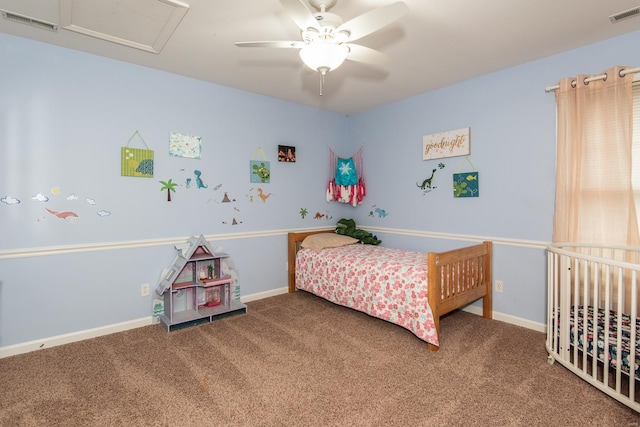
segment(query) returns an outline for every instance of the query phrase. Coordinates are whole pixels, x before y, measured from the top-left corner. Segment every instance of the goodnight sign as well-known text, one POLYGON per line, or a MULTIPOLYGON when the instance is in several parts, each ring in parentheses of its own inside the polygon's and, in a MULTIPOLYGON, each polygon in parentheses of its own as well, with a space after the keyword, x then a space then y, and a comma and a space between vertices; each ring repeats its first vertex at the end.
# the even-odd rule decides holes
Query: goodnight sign
POLYGON ((459 156, 470 155, 470 128, 465 128, 423 136, 423 160, 427 160, 459 156))

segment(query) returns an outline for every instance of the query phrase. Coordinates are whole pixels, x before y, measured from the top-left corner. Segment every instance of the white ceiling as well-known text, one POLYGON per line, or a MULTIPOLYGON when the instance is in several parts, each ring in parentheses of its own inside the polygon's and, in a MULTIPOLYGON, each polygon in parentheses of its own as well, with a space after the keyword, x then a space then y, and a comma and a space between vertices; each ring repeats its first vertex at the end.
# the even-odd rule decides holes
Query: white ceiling
MULTIPOLYGON (((235 41, 280 40, 300 40, 300 31, 278 0, 179 0, 189 5, 188 10, 158 54, 103 40, 63 28, 52 32, 0 18, 0 32, 11 34, 154 68, 226 86, 253 92, 348 115, 482 75, 640 29, 640 16, 612 24, 608 16, 639 6, 640 0, 404 0, 410 11, 402 19, 356 42, 388 54, 391 60, 386 66, 374 66, 348 61, 327 75, 322 96, 319 96, 319 74, 304 68, 296 49, 239 48, 234 45, 235 41)), ((149 20, 132 23, 131 33, 145 37, 145 31, 158 31, 157 17, 165 14, 166 4, 161 0, 0 0, 1 9, 55 24, 61 24, 60 3, 80 5, 89 1, 110 2, 113 7, 96 7, 96 17, 87 16, 87 9, 81 11, 86 21, 108 28, 113 24, 121 30, 129 18, 121 16, 124 9, 149 20)), ((331 12, 339 15, 346 21, 370 10, 391 3, 396 0, 339 0, 331 12)))

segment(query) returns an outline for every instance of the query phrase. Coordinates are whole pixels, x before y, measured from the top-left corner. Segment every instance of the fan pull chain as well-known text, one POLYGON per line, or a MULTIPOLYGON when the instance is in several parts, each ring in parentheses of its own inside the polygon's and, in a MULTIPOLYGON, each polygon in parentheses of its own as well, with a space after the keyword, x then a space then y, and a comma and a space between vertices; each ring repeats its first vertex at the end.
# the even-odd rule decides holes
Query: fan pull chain
POLYGON ((323 91, 324 81, 326 75, 330 69, 327 67, 321 67, 317 70, 320 74, 320 88, 319 95, 321 96, 323 95, 323 91))

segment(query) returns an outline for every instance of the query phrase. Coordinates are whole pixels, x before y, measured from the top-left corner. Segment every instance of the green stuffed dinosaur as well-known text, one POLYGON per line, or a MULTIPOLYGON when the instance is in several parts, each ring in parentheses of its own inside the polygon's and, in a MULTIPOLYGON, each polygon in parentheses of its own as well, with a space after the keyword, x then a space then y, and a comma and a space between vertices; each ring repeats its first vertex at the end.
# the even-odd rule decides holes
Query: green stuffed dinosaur
POLYGON ((381 240, 377 239, 377 237, 371 233, 361 229, 357 229, 354 219, 343 219, 345 218, 339 220, 336 226, 336 234, 346 235, 358 239, 361 243, 366 244, 377 245, 381 243, 381 240))

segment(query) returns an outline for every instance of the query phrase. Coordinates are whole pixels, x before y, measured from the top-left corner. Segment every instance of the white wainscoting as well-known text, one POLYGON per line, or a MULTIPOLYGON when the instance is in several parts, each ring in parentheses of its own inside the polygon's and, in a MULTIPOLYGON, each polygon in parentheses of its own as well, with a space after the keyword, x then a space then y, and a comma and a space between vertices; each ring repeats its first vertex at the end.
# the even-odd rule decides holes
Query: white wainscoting
MULTIPOLYGON (((101 336, 150 325, 152 324, 152 316, 101 327, 32 341, 4 347, 0 347, 0 358, 3 358, 101 336)), ((181 244, 190 237, 179 237, 177 238, 92 244, 88 245, 73 245, 0 251, 0 260, 5 259, 32 257, 73 253, 146 247, 173 244, 181 244)), ((519 247, 545 249, 549 242, 528 241, 515 239, 495 238, 487 236, 473 236, 434 232, 373 227, 365 227, 368 231, 394 234, 436 238, 448 240, 477 242, 487 240, 492 241, 494 245, 515 246, 519 247)), ((274 230, 270 231, 212 235, 205 236, 209 241, 267 237, 268 236, 285 235, 290 231, 311 231, 327 227, 318 227, 293 230, 274 230)), ((493 319, 520 326, 542 332, 546 331, 546 325, 525 319, 494 311, 493 319)), ((245 303, 286 293, 287 286, 280 288, 241 297, 241 301, 245 303)), ((462 310, 478 315, 482 315, 482 308, 470 305, 462 310)))

